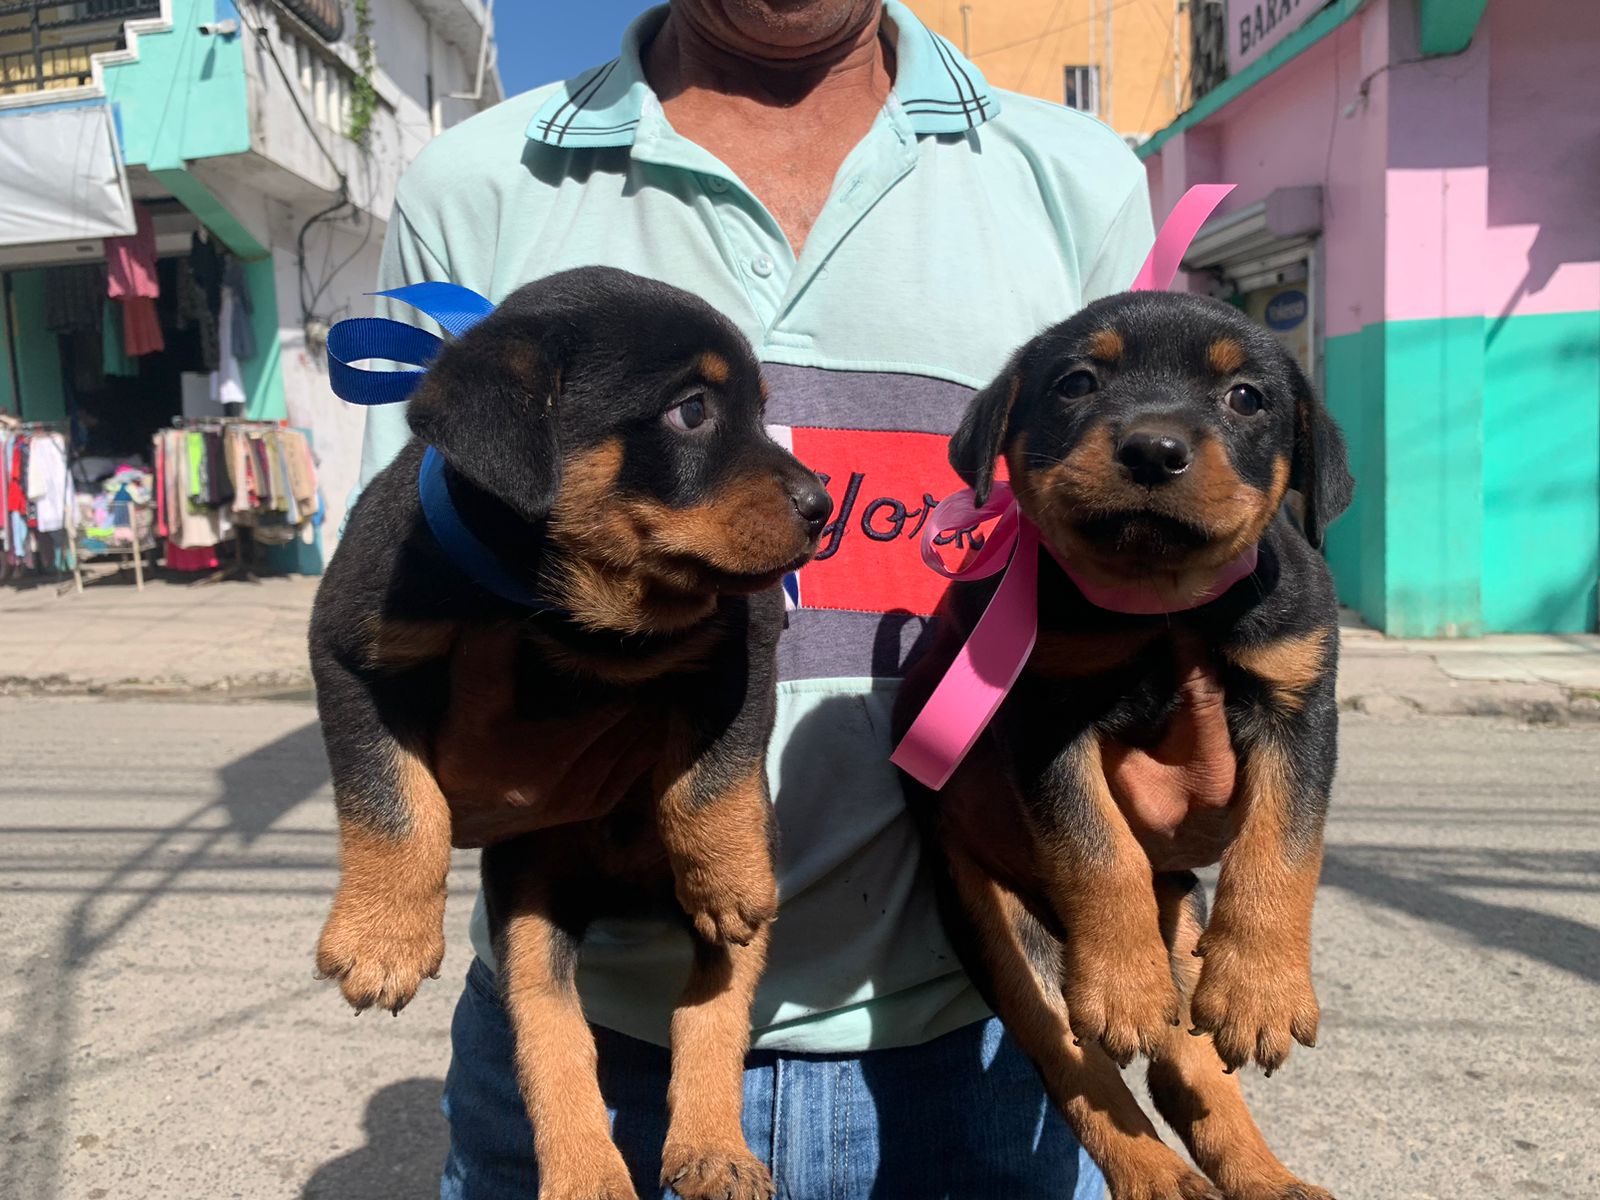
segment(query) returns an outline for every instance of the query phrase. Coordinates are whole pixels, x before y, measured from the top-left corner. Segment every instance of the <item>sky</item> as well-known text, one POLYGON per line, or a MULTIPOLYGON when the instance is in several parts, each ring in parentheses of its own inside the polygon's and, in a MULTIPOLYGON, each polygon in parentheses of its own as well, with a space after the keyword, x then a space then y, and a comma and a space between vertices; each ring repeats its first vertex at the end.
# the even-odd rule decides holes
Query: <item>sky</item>
POLYGON ((548 82, 568 78, 616 56, 624 29, 634 16, 660 0, 499 0, 494 9, 499 67, 507 96, 514 95, 548 82))

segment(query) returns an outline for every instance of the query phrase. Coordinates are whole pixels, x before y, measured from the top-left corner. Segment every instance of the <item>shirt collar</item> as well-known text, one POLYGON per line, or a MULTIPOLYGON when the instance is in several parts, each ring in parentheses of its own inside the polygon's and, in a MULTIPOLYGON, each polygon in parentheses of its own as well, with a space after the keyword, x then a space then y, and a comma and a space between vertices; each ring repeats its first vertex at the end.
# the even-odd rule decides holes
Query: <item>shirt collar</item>
MULTIPOLYGON (((666 5, 646 11, 627 28, 619 57, 563 83, 543 104, 527 128, 528 138, 550 145, 577 148, 631 146, 646 106, 659 104, 642 71, 642 51, 667 17, 666 5)), ((896 79, 890 104, 897 104, 916 134, 961 133, 976 127, 999 113, 999 103, 980 71, 943 38, 929 30, 900 0, 885 0, 885 18, 896 46, 896 79)))

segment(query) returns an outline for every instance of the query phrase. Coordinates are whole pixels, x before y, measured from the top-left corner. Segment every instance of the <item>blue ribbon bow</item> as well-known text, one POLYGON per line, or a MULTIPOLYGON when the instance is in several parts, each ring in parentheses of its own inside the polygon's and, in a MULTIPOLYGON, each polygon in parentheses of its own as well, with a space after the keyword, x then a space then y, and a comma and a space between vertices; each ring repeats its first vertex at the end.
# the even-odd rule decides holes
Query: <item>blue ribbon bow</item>
MULTIPOLYGON (((330 383, 335 394, 345 401, 367 407, 405 401, 421 381, 423 370, 376 371, 357 367, 352 364, 369 359, 385 359, 425 369, 445 344, 439 337, 414 326, 384 318, 351 318, 335 324, 328 333, 327 348, 330 383)), ((455 337, 463 335, 493 310, 493 304, 480 294, 458 285, 438 281, 415 284, 375 294, 413 306, 455 337)))
MULTIPOLYGON (((375 317, 346 319, 329 329, 327 349, 330 383, 336 395, 348 402, 369 407, 407 401, 444 345, 440 337, 399 321, 375 317), (381 371, 358 367, 353 364, 370 359, 386 359, 419 369, 381 371)), ((449 494, 443 455, 433 446, 426 447, 418 475, 418 492, 424 517, 437 543, 457 567, 488 591, 516 605, 544 612, 560 611, 519 582, 484 543, 465 525, 449 494)), ((468 288, 444 282, 425 282, 375 294, 409 304, 432 319, 454 337, 460 337, 494 310, 489 300, 468 288)))

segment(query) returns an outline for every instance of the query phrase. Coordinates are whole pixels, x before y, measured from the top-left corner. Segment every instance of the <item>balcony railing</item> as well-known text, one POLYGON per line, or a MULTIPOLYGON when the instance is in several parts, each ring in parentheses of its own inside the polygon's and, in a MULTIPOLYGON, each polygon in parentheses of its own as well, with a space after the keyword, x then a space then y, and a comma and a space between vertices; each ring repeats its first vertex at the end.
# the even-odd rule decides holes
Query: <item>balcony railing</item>
POLYGON ((77 0, 68 4, 46 0, 0 0, 0 95, 12 95, 82 86, 93 80, 92 55, 125 48, 124 21, 160 16, 161 0, 77 0))

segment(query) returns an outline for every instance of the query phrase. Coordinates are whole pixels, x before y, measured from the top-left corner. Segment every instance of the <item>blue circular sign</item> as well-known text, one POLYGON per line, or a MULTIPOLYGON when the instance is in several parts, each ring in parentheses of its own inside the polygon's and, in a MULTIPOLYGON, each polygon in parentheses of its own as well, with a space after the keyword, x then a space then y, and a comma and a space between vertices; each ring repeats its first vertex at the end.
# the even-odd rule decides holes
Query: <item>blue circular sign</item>
POLYGON ((1265 322, 1272 330, 1287 331, 1295 328, 1304 322, 1308 314, 1309 306, 1307 294, 1300 290, 1295 289, 1284 291, 1275 296, 1268 304, 1265 311, 1265 322))

